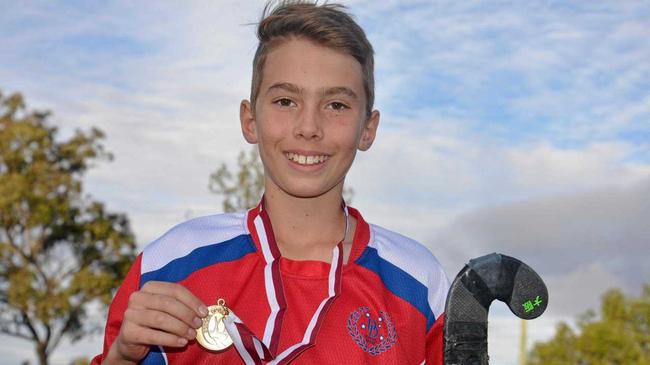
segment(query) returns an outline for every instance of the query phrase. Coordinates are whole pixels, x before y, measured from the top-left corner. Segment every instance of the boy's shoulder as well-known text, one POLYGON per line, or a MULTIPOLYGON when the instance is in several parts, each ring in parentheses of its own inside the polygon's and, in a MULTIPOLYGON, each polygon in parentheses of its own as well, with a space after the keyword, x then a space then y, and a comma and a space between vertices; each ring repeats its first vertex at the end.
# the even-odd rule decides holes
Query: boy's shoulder
POLYGON ((245 212, 239 213, 229 213, 217 214, 193 218, 178 224, 156 239, 146 246, 145 250, 152 250, 163 249, 170 245, 179 246, 187 243, 198 246, 226 241, 242 234, 247 234, 247 228, 245 222, 245 212))
POLYGON ((430 249, 426 247, 421 243, 413 239, 396 232, 374 224, 369 224, 370 228, 370 239, 367 246, 377 251, 377 255, 391 263, 401 268, 414 273, 422 271, 432 272, 437 272, 444 275, 444 273, 441 265, 430 249))
POLYGON ((147 245, 142 252, 142 271, 146 272, 155 269, 181 257, 185 257, 203 247, 225 244, 235 241, 250 241, 249 233, 246 224, 246 212, 227 213, 204 216, 191 219, 174 226, 161 236, 147 245))
POLYGON ((390 290, 416 307, 427 317, 428 329, 444 311, 446 296, 450 283, 440 263, 429 249, 417 241, 398 233, 370 223, 370 238, 366 249, 362 255, 357 261, 360 265, 376 273, 390 290))

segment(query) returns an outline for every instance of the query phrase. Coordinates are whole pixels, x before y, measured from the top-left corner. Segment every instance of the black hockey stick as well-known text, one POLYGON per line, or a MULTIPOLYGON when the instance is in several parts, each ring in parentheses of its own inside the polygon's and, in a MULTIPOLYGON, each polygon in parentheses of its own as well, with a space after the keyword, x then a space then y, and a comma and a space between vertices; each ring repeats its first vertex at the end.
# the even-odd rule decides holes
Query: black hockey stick
POLYGON ((546 308, 548 301, 548 291, 542 279, 528 266, 515 258, 500 254, 494 253, 471 260, 458 274, 451 285, 446 302, 444 330, 444 365, 489 365, 487 346, 487 320, 490 303, 495 299, 505 302, 516 316, 525 319, 532 319, 541 315, 546 308))

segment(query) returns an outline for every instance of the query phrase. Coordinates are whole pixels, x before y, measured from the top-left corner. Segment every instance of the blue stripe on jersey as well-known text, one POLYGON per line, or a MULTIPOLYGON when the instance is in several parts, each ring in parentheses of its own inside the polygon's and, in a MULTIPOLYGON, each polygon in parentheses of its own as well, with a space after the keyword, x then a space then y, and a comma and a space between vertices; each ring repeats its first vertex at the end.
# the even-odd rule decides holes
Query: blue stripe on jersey
POLYGON ((427 333, 435 321, 435 317, 428 303, 428 288, 403 270, 386 260, 380 257, 376 249, 371 247, 366 247, 363 253, 356 261, 356 263, 377 274, 388 289, 395 295, 403 299, 411 304, 423 314, 427 320, 427 333))
POLYGON ((149 353, 145 357, 145 358, 140 361, 139 365, 167 365, 166 361, 162 353, 161 347, 157 346, 151 346, 149 353))
POLYGON ((219 263, 236 260, 248 254, 257 251, 250 235, 246 234, 235 237, 227 241, 197 248, 185 256, 172 260, 164 266, 156 270, 141 274, 140 283, 140 288, 147 282, 153 280, 171 282, 177 282, 184 279, 194 272, 208 266, 219 263))

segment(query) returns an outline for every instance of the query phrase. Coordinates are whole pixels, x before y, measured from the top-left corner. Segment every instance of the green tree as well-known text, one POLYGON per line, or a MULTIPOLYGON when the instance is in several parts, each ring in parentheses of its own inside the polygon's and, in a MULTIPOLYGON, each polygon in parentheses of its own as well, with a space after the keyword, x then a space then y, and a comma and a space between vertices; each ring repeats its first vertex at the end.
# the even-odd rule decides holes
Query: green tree
POLYGON ((106 212, 103 204, 82 194, 82 177, 93 161, 112 159, 100 143, 103 133, 95 128, 86 133, 78 130, 68 140, 57 141, 57 128, 48 124, 49 112, 28 111, 20 94, 4 96, 0 91, 0 333, 24 339, 33 342, 39 364, 47 364, 49 356, 63 338, 75 341, 94 329, 87 324, 87 309, 91 302, 108 304, 134 258, 135 242, 126 215, 106 212))
MULTIPOLYGON (((252 208, 258 204, 262 196, 264 189, 264 169, 259 157, 258 149, 254 145, 247 154, 245 151, 240 151, 237 161, 237 166, 238 170, 235 176, 229 169, 226 163, 222 162, 219 168, 210 175, 208 187, 211 192, 224 196, 223 207, 224 212, 230 212, 243 211, 252 208)), ((343 192, 343 196, 347 204, 351 204, 352 199, 354 195, 354 191, 351 187, 346 187, 343 192)))
POLYGON ((565 323, 559 323, 555 336, 547 342, 536 344, 531 352, 529 364, 534 365, 542 364, 551 365, 573 365, 577 364, 592 365, 650 365, 650 285, 645 284, 639 298, 627 297, 618 289, 611 290, 603 295, 599 317, 592 311, 583 314, 577 322, 577 331, 565 323))
POLYGON ((260 200, 264 190, 264 174, 263 167, 260 160, 257 148, 253 147, 247 154, 245 151, 240 151, 237 161, 238 170, 235 177, 228 168, 227 164, 222 162, 219 168, 210 175, 208 188, 212 192, 224 196, 223 207, 224 212, 230 212, 243 211, 254 207, 260 200))

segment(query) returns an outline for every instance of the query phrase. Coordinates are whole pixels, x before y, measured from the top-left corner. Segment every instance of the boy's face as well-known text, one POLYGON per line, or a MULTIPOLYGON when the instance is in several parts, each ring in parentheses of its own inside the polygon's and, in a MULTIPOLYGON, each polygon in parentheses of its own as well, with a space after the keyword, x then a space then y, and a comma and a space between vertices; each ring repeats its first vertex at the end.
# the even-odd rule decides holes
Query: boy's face
POLYGON ((373 142, 380 115, 374 110, 369 118, 365 114, 366 97, 363 86, 361 65, 351 56, 301 38, 291 38, 273 49, 267 56, 263 71, 263 77, 254 109, 247 100, 241 103, 240 117, 244 136, 249 143, 258 143, 265 171, 267 189, 276 187, 291 195, 305 198, 319 196, 337 188, 341 190, 344 178, 354 159, 357 149, 367 150, 373 142))

